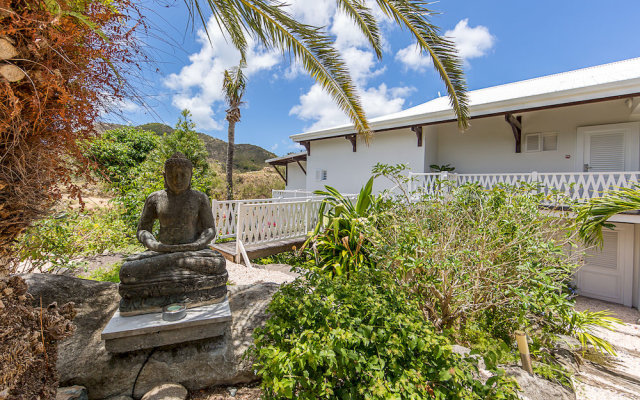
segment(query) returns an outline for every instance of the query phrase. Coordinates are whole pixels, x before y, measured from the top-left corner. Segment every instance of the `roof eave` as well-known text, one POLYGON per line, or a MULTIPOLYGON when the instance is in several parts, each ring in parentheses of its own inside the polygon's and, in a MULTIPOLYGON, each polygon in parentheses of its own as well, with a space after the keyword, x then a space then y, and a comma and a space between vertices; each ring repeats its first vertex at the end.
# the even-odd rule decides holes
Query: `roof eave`
MULTIPOLYGON (((474 105, 470 107, 470 114, 471 118, 492 114, 512 112, 542 107, 562 106, 571 103, 625 95, 636 94, 640 92, 640 77, 623 81, 609 82, 603 84, 554 92, 549 92, 541 94, 474 105)), ((372 131, 387 130, 408 126, 450 122, 456 118, 451 108, 438 111, 374 122, 370 123, 372 131)), ((325 130, 291 135, 291 139, 296 142, 300 142, 325 138, 337 137, 355 133, 352 124, 325 130)))

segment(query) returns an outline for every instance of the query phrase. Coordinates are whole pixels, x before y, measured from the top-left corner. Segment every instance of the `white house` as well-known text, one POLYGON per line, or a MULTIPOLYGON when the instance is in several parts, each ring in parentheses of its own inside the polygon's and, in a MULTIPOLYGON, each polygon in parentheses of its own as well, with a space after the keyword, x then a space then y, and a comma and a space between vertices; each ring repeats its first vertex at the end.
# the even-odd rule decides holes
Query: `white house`
MULTIPOLYGON (((413 173, 430 173, 430 164, 455 166, 456 179, 463 182, 475 181, 487 186, 500 182, 512 182, 519 179, 541 180, 548 186, 560 186, 575 183, 581 188, 574 195, 585 198, 607 189, 630 185, 640 177, 640 57, 618 62, 477 90, 469 91, 471 128, 461 133, 447 97, 441 97, 403 111, 369 120, 373 133, 369 146, 356 136, 352 124, 292 135, 291 139, 305 147, 306 152, 270 160, 273 165, 286 165, 286 189, 311 191, 330 185, 343 192, 356 193, 371 175, 371 168, 378 162, 389 164, 407 163, 413 173)), ((585 295, 638 308, 640 293, 640 215, 624 215, 615 216, 616 230, 605 232, 604 251, 593 254, 577 277, 578 288, 585 295)), ((378 192, 389 184, 380 179, 374 187, 378 192)))

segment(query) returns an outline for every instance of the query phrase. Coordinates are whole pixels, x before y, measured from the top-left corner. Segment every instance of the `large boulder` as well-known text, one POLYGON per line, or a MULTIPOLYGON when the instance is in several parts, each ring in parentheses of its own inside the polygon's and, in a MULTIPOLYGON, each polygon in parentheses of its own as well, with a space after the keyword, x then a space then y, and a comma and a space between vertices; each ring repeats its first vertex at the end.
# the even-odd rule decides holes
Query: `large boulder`
POLYGON ((91 281, 67 276, 44 274, 28 274, 23 276, 29 286, 29 291, 38 302, 41 296, 45 305, 55 301, 61 304, 71 301, 76 304, 77 317, 73 320, 78 329, 72 336, 61 342, 57 365, 62 386, 81 385, 87 388, 90 399, 101 399, 113 396, 124 395, 139 398, 154 387, 165 382, 179 382, 191 391, 214 385, 231 385, 249 382, 256 379, 250 359, 244 356, 252 341, 252 331, 266 320, 265 310, 278 285, 271 283, 261 283, 245 286, 230 286, 228 296, 233 319, 224 336, 200 341, 122 354, 107 353, 100 334, 118 307, 119 297, 116 284, 91 281))

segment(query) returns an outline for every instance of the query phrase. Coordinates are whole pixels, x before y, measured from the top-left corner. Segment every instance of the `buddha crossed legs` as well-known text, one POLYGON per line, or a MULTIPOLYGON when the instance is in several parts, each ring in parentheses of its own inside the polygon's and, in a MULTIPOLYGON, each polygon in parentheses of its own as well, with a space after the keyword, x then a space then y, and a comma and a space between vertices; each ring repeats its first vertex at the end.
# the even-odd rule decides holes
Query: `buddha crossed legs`
POLYGON ((120 313, 124 316, 161 311, 165 305, 178 302, 185 302, 189 308, 224 301, 226 294, 227 273, 224 259, 220 253, 209 249, 208 245, 215 237, 214 219, 208 199, 204 193, 191 189, 192 163, 183 155, 177 152, 165 162, 165 189, 151 194, 146 200, 137 231, 137 238, 148 250, 128 258, 121 268, 119 292, 121 296, 120 313), (160 228, 157 239, 152 235, 153 222, 159 220, 160 228))

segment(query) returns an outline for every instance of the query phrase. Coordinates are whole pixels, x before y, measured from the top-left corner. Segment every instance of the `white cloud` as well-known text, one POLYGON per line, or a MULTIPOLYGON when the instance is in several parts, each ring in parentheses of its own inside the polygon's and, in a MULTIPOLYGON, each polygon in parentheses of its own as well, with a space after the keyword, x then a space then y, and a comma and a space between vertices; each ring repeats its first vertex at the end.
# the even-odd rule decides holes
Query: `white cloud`
POLYGON ((495 37, 489 31, 487 27, 481 25, 471 28, 468 24, 468 19, 463 19, 455 26, 453 30, 449 30, 445 32, 445 36, 451 38, 455 43, 461 58, 466 61, 470 59, 480 57, 486 55, 488 51, 492 48, 495 42, 495 37))
MULTIPOLYGON (((211 42, 203 30, 198 31, 198 41, 202 46, 199 52, 189 56, 190 64, 183 67, 179 73, 169 75, 164 82, 166 86, 178 92, 172 99, 172 104, 179 109, 188 108, 192 113, 193 119, 198 128, 208 130, 217 130, 225 126, 222 122, 224 115, 216 120, 214 110, 217 105, 222 106, 224 99, 222 88, 223 74, 224 70, 237 65, 241 55, 222 33, 212 16, 208 22, 207 28, 211 37, 211 42)), ((268 51, 250 40, 247 55, 247 68, 244 73, 249 77, 259 71, 270 69, 282 59, 276 50, 268 51)))
POLYGON ((428 67, 432 65, 432 61, 430 57, 424 55, 420 52, 419 48, 416 42, 398 51, 395 56, 395 59, 401 62, 406 70, 412 70, 421 72, 425 71, 428 67))
MULTIPOLYGON (((469 27, 468 23, 468 19, 463 19, 457 23, 453 30, 446 31, 444 35, 453 40, 458 50, 459 55, 467 65, 468 60, 486 55, 488 51, 492 49, 495 42, 495 38, 489 31, 487 27, 480 25, 473 27, 469 27)), ((395 55, 395 59, 401 62, 406 70, 410 70, 423 72, 432 65, 432 61, 430 57, 421 53, 415 41, 413 44, 399 50, 395 55)))
MULTIPOLYGON (((308 92, 300 97, 300 104, 293 107, 290 111, 290 115, 295 115, 304 120, 316 121, 304 129, 311 130, 315 130, 322 129, 349 123, 349 119, 338 107, 328 94, 321 88, 319 84, 314 84, 308 92)), ((388 88, 386 84, 382 83, 377 87, 370 87, 364 90, 360 90, 361 101, 368 118, 373 118, 377 116, 383 115, 400 111, 405 102, 405 99, 415 88, 403 87, 388 88)))
POLYGON ((270 151, 273 152, 274 152, 278 149, 279 145, 280 144, 276 143, 274 144, 270 147, 270 151))

